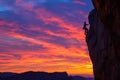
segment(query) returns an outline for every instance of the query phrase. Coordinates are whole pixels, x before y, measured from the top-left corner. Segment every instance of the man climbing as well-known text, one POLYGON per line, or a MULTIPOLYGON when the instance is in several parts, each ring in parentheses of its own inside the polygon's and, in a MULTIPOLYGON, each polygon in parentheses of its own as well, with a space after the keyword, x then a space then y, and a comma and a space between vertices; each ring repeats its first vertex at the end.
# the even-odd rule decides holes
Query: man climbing
POLYGON ((90 25, 85 22, 84 23, 83 29, 85 30, 85 35, 87 35, 88 31, 87 25, 90 25))

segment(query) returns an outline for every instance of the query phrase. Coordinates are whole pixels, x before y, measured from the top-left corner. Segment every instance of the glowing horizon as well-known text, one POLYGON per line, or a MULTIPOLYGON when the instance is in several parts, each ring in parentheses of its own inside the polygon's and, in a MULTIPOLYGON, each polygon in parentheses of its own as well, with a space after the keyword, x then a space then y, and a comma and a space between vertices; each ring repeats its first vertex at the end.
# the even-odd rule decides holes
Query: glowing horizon
POLYGON ((70 74, 75 75, 93 75, 92 70, 92 65, 89 56, 86 44, 85 39, 84 31, 82 30, 83 22, 87 20, 87 16, 89 12, 93 8, 90 0, 50 0, 28 0, 12 0, 4 1, 6 0, 1 0, 0 3, 0 72, 16 72, 18 73, 28 71, 39 71, 54 72, 58 71, 61 72, 65 71, 70 74))

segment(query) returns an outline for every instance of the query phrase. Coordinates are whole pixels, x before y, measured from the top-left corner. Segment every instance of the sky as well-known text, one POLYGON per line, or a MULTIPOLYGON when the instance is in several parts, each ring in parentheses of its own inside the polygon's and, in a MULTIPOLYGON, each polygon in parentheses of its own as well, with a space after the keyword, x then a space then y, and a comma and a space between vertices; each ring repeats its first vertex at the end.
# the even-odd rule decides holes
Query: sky
POLYGON ((92 70, 92 64, 89 57, 89 53, 86 45, 84 32, 82 29, 84 20, 85 21, 87 21, 87 17, 89 13, 93 8, 91 1, 92 0, 0 0, 0 72, 16 72, 18 73, 28 71, 35 71, 56 72, 61 72, 66 71, 68 74, 73 75, 84 75, 91 76, 93 75, 92 70))

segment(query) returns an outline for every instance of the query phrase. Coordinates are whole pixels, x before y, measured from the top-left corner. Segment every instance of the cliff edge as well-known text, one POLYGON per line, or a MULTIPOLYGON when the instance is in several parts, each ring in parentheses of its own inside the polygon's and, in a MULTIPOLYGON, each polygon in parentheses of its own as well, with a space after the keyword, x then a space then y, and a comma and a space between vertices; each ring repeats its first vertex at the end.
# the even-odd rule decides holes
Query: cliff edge
POLYGON ((93 69, 95 78, 95 80, 120 80, 120 1, 118 0, 92 0, 95 7, 95 10, 92 10, 89 15, 89 19, 90 27, 88 34, 86 36, 86 40, 88 47, 90 55, 90 57, 92 61, 93 65, 93 69))

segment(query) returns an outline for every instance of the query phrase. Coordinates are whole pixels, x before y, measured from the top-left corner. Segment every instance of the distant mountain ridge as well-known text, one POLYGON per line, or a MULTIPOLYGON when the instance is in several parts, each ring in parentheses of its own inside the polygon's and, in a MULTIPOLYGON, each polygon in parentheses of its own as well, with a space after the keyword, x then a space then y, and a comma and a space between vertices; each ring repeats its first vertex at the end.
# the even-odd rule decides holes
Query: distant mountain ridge
POLYGON ((94 80, 92 79, 88 79, 84 77, 80 76, 67 76, 69 75, 65 72, 56 72, 52 73, 42 72, 38 72, 28 71, 30 72, 18 73, 20 74, 16 73, 12 73, 8 72, 0 73, 0 80, 94 80))
POLYGON ((3 78, 12 76, 17 75, 17 73, 7 72, 0 72, 0 79, 3 78))

